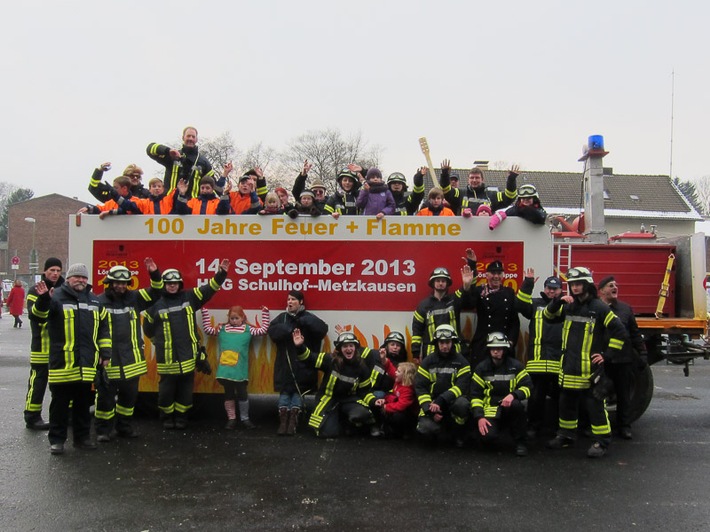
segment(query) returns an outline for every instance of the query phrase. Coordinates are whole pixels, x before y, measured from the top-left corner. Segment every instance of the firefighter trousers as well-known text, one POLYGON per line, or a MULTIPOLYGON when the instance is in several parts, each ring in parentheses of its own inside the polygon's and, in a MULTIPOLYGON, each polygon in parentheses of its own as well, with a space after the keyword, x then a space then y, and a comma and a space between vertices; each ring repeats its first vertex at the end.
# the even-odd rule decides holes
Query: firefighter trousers
POLYGON ((30 375, 28 381, 28 392, 27 390, 24 412, 24 418, 26 423, 31 423, 38 420, 41 416, 41 413, 44 397, 48 382, 48 364, 31 364, 30 375))
POLYGON ((160 376, 158 399, 158 404, 162 417, 175 415, 176 418, 187 418, 187 413, 192 406, 193 402, 194 372, 190 372, 183 374, 164 374, 160 376))
POLYGON ((317 436, 325 438, 333 438, 339 436, 341 432, 341 424, 346 427, 355 427, 357 428, 374 423, 374 417, 370 409, 356 401, 347 401, 337 405, 325 415, 321 424, 317 431, 317 436))
POLYGON ((557 430, 557 424, 559 416, 559 394, 558 373, 529 373, 533 383, 533 387, 528 402, 528 414, 529 424, 532 429, 539 430, 545 425, 545 421, 549 417, 554 420, 554 430, 557 430), (545 415, 549 409, 550 416, 545 415), (547 399, 548 395, 550 399, 549 405, 547 399))
POLYGON ((70 408, 72 413, 72 418, 73 439, 74 443, 79 443, 89 438, 91 421, 90 407, 92 403, 91 382, 78 381, 74 382, 49 385, 52 398, 49 409, 49 421, 50 425, 48 436, 50 444, 63 443, 67 440, 70 408))
POLYGON ((512 437, 517 442, 525 441, 526 437, 527 421, 525 409, 525 405, 520 401, 516 399, 507 407, 498 406, 496 417, 486 418, 490 424, 486 435, 479 434, 480 440, 486 443, 493 442, 499 439, 504 430, 509 429, 512 437))
POLYGON ((606 376, 610 378, 614 384, 616 399, 616 429, 629 428, 631 424, 630 409, 630 394, 633 378, 633 371, 632 362, 626 363, 616 363, 604 364, 606 376))
POLYGON ((100 382, 96 388, 95 423, 97 435, 110 435, 115 423, 116 431, 120 434, 128 434, 132 433, 131 421, 138 395, 139 376, 125 380, 109 380, 100 382))
POLYGON ((611 438, 611 429, 608 416, 605 407, 605 401, 600 401, 594 398, 590 389, 568 389, 562 388, 560 392, 559 415, 559 424, 558 435, 567 438, 576 439, 580 406, 584 407, 588 413, 592 431, 592 438, 600 443, 605 447, 609 445, 611 438))

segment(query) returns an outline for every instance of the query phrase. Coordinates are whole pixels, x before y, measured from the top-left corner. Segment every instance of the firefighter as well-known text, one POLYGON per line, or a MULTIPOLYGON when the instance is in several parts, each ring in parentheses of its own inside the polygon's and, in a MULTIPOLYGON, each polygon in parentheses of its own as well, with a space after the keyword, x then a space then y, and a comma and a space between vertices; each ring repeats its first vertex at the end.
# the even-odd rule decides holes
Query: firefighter
POLYGON ((473 282, 473 272, 467 264, 461 270, 463 286, 452 294, 447 293, 452 283, 452 279, 448 270, 443 267, 437 267, 431 273, 428 284, 432 289, 432 294, 420 302, 414 313, 412 321, 412 354, 415 363, 419 363, 425 356, 434 352, 436 347, 433 336, 436 329, 439 325, 446 324, 450 325, 455 331, 459 332, 460 317, 463 295, 468 292, 473 282))
POLYGON ((460 353, 458 347, 458 336, 454 327, 448 324, 442 324, 437 327, 432 337, 435 342, 434 351, 421 361, 414 384, 420 410, 417 426, 417 433, 434 440, 445 431, 444 427, 450 430, 457 446, 463 446, 463 432, 469 409, 469 400, 467 396, 471 383, 471 370, 467 360, 460 353))
POLYGON ((152 258, 145 258, 145 264, 151 279, 151 289, 129 290, 132 274, 126 266, 118 265, 111 268, 103 282, 106 286, 104 293, 98 297, 102 307, 102 316, 107 319, 112 339, 112 353, 111 360, 96 383, 95 425, 98 442, 110 442, 114 423, 118 437, 136 437, 131 421, 138 394, 139 377, 148 372, 144 354, 144 344, 140 326, 140 312, 148 308, 159 298, 163 283, 159 270, 152 258))
MULTIPOLYGON (((189 126, 184 128, 182 136, 182 146, 179 150, 166 145, 151 142, 146 149, 148 156, 155 161, 165 167, 163 182, 168 193, 177 188, 179 180, 186 180, 188 186, 187 191, 188 197, 197 197, 200 193, 200 183, 202 177, 214 177, 215 173, 210 162, 200 153, 197 143, 198 139, 198 133, 196 128, 189 126)), ((218 184, 220 192, 225 179, 219 179, 218 184)))
POLYGON ((523 401, 531 396, 532 381, 522 363, 511 356, 511 344, 505 334, 498 332, 488 334, 487 341, 488 357, 478 365, 472 375, 471 392, 471 403, 472 415, 476 422, 478 431, 483 442, 492 442, 498 439, 502 429, 508 427, 516 444, 515 454, 522 457, 529 455, 526 443, 526 414, 523 401))
POLYGON ((324 352, 314 353, 304 345, 305 340, 299 329, 294 329, 292 337, 298 353, 299 360, 323 372, 322 383, 316 395, 316 406, 309 420, 309 424, 319 437, 330 438, 340 436, 342 426, 348 431, 368 425, 373 425, 375 421, 370 406, 374 405, 375 397, 371 392, 371 371, 361 357, 359 352, 360 344, 353 332, 344 332, 338 335, 332 355, 324 352))
POLYGON ((419 206, 423 198, 424 194, 423 174, 419 171, 415 174, 414 181, 414 188, 411 193, 407 192, 408 185, 405 176, 399 172, 395 172, 389 175, 387 179, 387 185, 391 192, 395 201, 395 214, 404 215, 413 215, 419 210, 419 206))
POLYGON ((636 321, 633 310, 628 304, 618 300, 618 284, 614 276, 609 276, 601 280, 598 287, 600 298, 619 318, 626 328, 629 335, 629 341, 625 342, 622 351, 614 358, 610 360, 605 359, 605 371, 608 377, 613 381, 616 398, 616 422, 618 435, 623 439, 632 439, 630 412, 630 393, 633 382, 633 364, 645 365, 643 361, 647 356, 647 350, 636 321))
POLYGON ((160 376, 158 402, 164 430, 187 429, 187 414, 192 405, 195 368, 206 373, 210 372, 209 366, 200 349, 201 343, 195 318, 195 313, 212 298, 226 279, 230 261, 226 258, 220 263, 219 270, 207 284, 190 290, 183 290, 183 281, 180 271, 171 268, 163 272, 164 291, 161 298, 145 312, 143 326, 145 334, 152 340, 156 350, 157 370, 160 376))
POLYGON ((450 165, 448 160, 442 163, 442 174, 440 182, 446 193, 446 199, 455 214, 469 217, 476 213, 481 205, 488 205, 493 212, 511 205, 517 197, 517 177, 519 173, 519 167, 514 164, 510 170, 506 182, 506 186, 503 192, 488 189, 485 183, 484 174, 484 169, 480 167, 475 167, 470 170, 468 178, 468 186, 464 189, 450 187, 448 174, 450 170, 450 165))
POLYGON ((558 434, 546 444, 549 449, 560 449, 573 446, 576 436, 580 403, 585 404, 591 423, 593 443, 586 453, 589 458, 598 458, 604 456, 611 441, 611 430, 604 400, 592 393, 590 379, 596 367, 603 364, 605 359, 612 359, 620 353, 628 336, 625 327, 611 309, 598 298, 592 275, 588 268, 578 267, 568 270, 567 281, 571 294, 556 298, 545 308, 544 315, 547 319, 564 319, 561 365, 559 377, 560 394, 558 434))
POLYGON ((524 272, 524 279, 516 297, 515 306, 517 311, 529 320, 529 336, 526 369, 532 379, 533 387, 528 403, 529 437, 534 438, 543 427, 546 417, 547 397, 550 397, 551 418, 555 420, 555 431, 557 427, 559 397, 558 377, 559 373, 562 341, 562 322, 545 319, 544 310, 551 301, 562 295, 562 284, 560 278, 551 275, 544 281, 543 290, 538 297, 533 298, 532 294, 535 282, 535 272, 533 268, 527 268, 524 272))
MULTIPOLYGON (((29 289, 27 299, 27 309, 32 335, 30 351, 30 374, 24 412, 24 419, 27 428, 33 430, 49 430, 49 423, 42 419, 41 410, 48 381, 49 363, 49 338, 46 321, 38 320, 31 310, 38 297, 35 286, 29 289)), ((50 257, 45 261, 43 273, 41 279, 50 291, 64 284, 64 279, 61 275, 62 269, 62 263, 58 258, 50 257)))
MULTIPOLYGON (((473 368, 486 357, 486 340, 489 333, 497 331, 504 333, 511 342, 511 346, 514 350, 519 337, 520 325, 519 317, 515 308, 516 294, 512 288, 503 285, 504 273, 504 265, 500 260, 494 260, 486 268, 486 282, 471 289, 469 293, 469 300, 464 303, 465 307, 475 309, 477 314, 477 325, 472 339, 470 360, 473 368)), ((472 270, 477 271, 476 253, 469 247, 466 251, 467 261, 472 270)))
POLYGON ((107 321, 102 318, 98 299, 88 283, 89 272, 85 264, 77 263, 70 266, 66 275, 66 282, 54 290, 52 296, 44 281, 40 281, 35 287, 37 298, 32 309, 33 316, 40 322, 46 322, 49 335, 49 383, 52 399, 50 406, 50 426, 48 436, 51 454, 63 454, 68 432, 70 404, 71 404, 74 447, 85 450, 96 450, 96 445, 90 438, 92 386, 99 364, 106 365, 111 357, 111 340, 107 321))
POLYGON ((340 189, 328 197, 324 209, 325 213, 330 214, 333 218, 337 219, 342 215, 355 215, 360 214, 356 206, 357 194, 360 187, 360 183, 356 175, 347 168, 343 168, 339 173, 336 179, 340 189))

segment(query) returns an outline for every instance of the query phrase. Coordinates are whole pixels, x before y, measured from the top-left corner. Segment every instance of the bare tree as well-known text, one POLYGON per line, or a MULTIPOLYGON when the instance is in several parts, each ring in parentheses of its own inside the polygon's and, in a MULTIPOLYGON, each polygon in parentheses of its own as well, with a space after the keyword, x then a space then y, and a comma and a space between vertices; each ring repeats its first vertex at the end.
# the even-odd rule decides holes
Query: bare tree
POLYGON ((326 129, 310 131, 292 140, 281 156, 281 161, 285 170, 295 177, 302 169, 304 161, 308 160, 313 166, 309 174, 310 178, 320 178, 325 184, 330 193, 336 189, 335 179, 339 171, 349 163, 356 163, 366 168, 379 165, 380 147, 368 147, 360 132, 346 137, 337 129, 326 129))
POLYGON ((706 175, 691 181, 694 187, 695 195, 697 199, 697 204, 691 201, 698 211, 702 214, 706 216, 710 215, 710 175, 706 175))
POLYGON ((227 131, 215 137, 207 138, 200 141, 199 146, 200 152, 212 165, 215 173, 219 174, 222 170, 225 164, 231 161, 237 166, 241 157, 240 151, 235 145, 231 133, 227 131))

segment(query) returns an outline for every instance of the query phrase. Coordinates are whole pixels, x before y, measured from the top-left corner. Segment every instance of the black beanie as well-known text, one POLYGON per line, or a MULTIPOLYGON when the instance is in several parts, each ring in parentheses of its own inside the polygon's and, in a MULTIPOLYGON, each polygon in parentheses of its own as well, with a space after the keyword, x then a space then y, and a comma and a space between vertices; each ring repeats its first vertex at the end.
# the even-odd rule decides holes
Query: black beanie
POLYGON ((296 290, 293 290, 289 291, 288 295, 293 297, 297 299, 303 303, 304 301, 304 294, 300 291, 296 290))
POLYGON ((608 276, 604 278, 599 282, 598 287, 599 290, 603 289, 606 285, 614 281, 616 281, 615 280, 614 276, 608 276))
POLYGON ((59 259, 54 257, 50 257, 45 261, 44 266, 44 271, 48 270, 49 268, 57 266, 61 269, 62 269, 62 263, 59 259))

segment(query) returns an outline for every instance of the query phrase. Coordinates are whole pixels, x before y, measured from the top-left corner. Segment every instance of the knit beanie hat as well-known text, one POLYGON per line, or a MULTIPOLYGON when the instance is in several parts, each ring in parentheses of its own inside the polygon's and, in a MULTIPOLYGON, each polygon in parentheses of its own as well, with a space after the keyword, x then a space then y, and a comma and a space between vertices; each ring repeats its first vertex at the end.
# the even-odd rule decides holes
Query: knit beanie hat
POLYGON ((200 181, 200 185, 207 184, 208 184, 214 189, 216 185, 215 180, 210 176, 203 176, 200 181))
POLYGON ((308 189, 304 189, 300 194, 299 198, 300 197, 309 196, 312 198, 315 198, 315 196, 312 190, 308 189))
POLYGON ((376 177, 383 179, 383 177, 381 171, 377 168, 373 167, 368 169, 366 176, 366 180, 368 181, 373 178, 376 177))
POLYGON ((483 215, 481 214, 485 213, 489 216, 492 215, 492 211, 490 207, 484 204, 479 206, 477 210, 475 215, 478 216, 483 215))
POLYGON ((45 261, 44 266, 44 270, 42 271, 47 271, 49 268, 54 267, 58 267, 62 270, 62 263, 59 259, 54 257, 50 257, 45 261))
POLYGON ((88 269, 86 265, 82 263, 76 263, 71 265, 67 271, 66 276, 68 278, 76 276, 79 277, 83 277, 88 278, 89 274, 88 269))

